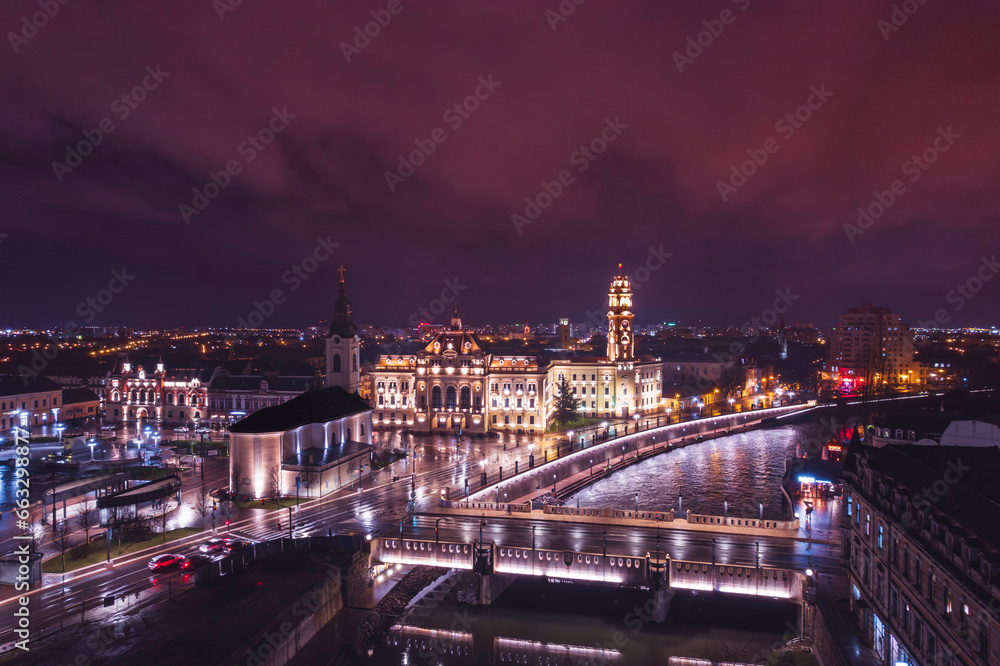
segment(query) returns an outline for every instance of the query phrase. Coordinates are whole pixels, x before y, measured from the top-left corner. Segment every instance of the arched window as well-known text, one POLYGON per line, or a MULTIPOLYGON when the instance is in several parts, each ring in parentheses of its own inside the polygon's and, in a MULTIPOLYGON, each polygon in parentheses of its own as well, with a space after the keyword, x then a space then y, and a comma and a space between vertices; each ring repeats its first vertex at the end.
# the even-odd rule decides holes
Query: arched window
POLYGON ((349 426, 346 430, 346 441, 352 441, 352 431, 350 427, 349 426))
POLYGON ((454 386, 448 386, 446 390, 446 407, 449 409, 456 409, 456 390, 454 386))
POLYGON ((471 392, 469 386, 462 386, 460 393, 460 402, 461 408, 466 409, 470 408, 471 404, 471 392))
POLYGON ((167 393, 166 396, 166 404, 169 405, 173 405, 174 403, 174 394, 172 393, 167 393))
POLYGON ((442 404, 442 395, 440 386, 434 386, 432 389, 432 408, 436 409, 440 409, 442 404))
POLYGON ((355 353, 353 354, 352 355, 352 371, 357 373, 358 369, 358 361, 357 354, 355 353))
POLYGON ((116 390, 112 392, 112 402, 116 402, 115 403, 119 402, 120 398, 119 392, 116 390))
POLYGON ((177 396, 177 404, 180 405, 185 405, 185 397, 183 393, 178 393, 177 396))
POLYGON ((359 428, 360 433, 360 437, 363 439, 365 436, 365 425, 362 423, 359 428))
POLYGON ((130 401, 134 403, 135 402, 137 402, 137 391, 133 389, 130 393, 130 401))
POLYGON ((342 370, 341 358, 340 354, 334 354, 332 362, 332 372, 337 373, 341 372, 342 370))

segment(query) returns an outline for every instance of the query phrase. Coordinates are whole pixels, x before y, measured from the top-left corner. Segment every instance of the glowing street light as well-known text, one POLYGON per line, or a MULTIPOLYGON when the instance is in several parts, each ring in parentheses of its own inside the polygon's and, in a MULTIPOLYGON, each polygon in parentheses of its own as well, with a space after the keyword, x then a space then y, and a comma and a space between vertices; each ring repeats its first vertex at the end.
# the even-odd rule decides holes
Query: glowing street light
POLYGON ((89 462, 94 462, 94 448, 96 444, 96 441, 92 438, 91 437, 88 443, 88 444, 91 450, 91 461, 89 462))

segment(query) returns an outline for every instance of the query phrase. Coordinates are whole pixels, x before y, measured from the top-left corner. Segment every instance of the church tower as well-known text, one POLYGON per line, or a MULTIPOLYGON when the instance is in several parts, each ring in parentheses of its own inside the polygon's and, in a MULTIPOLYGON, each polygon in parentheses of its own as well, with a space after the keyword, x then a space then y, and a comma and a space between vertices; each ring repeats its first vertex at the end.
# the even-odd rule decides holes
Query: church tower
POLYGON ((351 302, 347 296, 344 278, 345 269, 341 266, 339 270, 340 276, 339 291, 326 340, 326 386, 339 386, 352 393, 358 392, 360 388, 360 369, 359 364, 360 340, 357 334, 357 327, 353 321, 351 302))
MULTIPOLYGON (((633 315, 632 310, 632 291, 628 277, 624 275, 618 275, 613 278, 609 293, 607 352, 608 361, 617 362, 619 369, 627 370, 631 369, 634 362, 634 334, 632 324, 633 315)), ((619 263, 619 273, 623 267, 619 263)))

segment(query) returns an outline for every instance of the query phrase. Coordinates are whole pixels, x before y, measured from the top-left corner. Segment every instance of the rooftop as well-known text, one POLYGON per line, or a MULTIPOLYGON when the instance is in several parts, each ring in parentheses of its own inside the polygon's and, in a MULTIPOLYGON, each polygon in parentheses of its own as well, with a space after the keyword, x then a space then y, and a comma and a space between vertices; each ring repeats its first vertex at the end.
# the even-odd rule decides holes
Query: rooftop
POLYGON ((340 387, 329 387, 306 392, 282 404, 257 411, 231 426, 229 430, 235 433, 259 433, 282 432, 311 423, 324 423, 355 414, 371 411, 371 407, 358 396, 350 393, 340 387))

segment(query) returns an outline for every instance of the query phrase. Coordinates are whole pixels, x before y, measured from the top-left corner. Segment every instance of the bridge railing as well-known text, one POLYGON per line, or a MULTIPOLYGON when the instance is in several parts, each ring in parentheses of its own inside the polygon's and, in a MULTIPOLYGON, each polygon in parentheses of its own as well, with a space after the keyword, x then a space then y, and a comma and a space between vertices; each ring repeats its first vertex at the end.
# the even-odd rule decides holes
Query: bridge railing
POLYGON ((473 569, 473 547, 469 544, 451 542, 427 541, 384 537, 374 541, 372 549, 372 561, 389 564, 417 564, 452 568, 473 569))
POLYGON ((556 515, 566 515, 626 519, 648 520, 655 521, 671 522, 675 520, 674 510, 666 511, 635 511, 605 508, 580 508, 564 506, 545 505, 542 513, 556 515))
POLYGON ((513 513, 531 513, 531 503, 501 503, 481 501, 465 501, 447 500, 442 498, 440 501, 440 506, 446 508, 451 508, 473 510, 510 512, 513 513))
POLYGON ((723 526, 759 529, 771 529, 785 531, 793 530, 797 531, 799 527, 798 519, 790 521, 764 520, 752 518, 730 517, 703 515, 695 514, 689 511, 687 517, 687 522, 690 524, 723 526))

